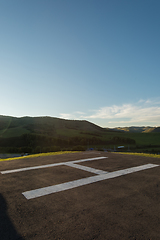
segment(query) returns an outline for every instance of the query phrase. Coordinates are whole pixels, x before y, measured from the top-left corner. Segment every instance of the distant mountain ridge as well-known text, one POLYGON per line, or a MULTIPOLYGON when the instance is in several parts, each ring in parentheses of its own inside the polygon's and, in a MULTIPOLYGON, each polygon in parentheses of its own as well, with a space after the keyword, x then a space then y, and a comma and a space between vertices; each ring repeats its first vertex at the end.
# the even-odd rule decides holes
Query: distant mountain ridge
POLYGON ((144 126, 140 127, 133 126, 129 127, 123 127, 113 128, 112 130, 124 132, 137 133, 150 133, 152 132, 157 133, 155 132, 159 133, 160 131, 160 127, 152 127, 148 126, 146 127, 144 126))

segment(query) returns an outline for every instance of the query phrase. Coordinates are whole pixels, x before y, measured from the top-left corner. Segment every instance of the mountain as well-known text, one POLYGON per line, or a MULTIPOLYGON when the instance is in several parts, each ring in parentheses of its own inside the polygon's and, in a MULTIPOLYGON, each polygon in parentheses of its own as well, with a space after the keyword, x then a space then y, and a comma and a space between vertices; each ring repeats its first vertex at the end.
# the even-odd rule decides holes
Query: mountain
POLYGON ((137 133, 148 133, 155 132, 153 133, 157 132, 160 132, 160 127, 149 127, 151 126, 144 127, 146 126, 138 127, 133 126, 131 127, 123 127, 113 128, 112 130, 124 132, 137 133))
POLYGON ((141 133, 160 133, 160 127, 154 127, 146 126, 138 127, 134 126, 128 127, 120 127, 111 129, 109 128, 103 128, 97 125, 85 120, 68 120, 52 117, 22 117, 20 118, 0 115, 0 138, 4 138, 17 137, 21 136, 24 134, 34 134, 50 136, 55 137, 62 137, 78 136, 79 134, 90 135, 101 136, 106 133, 112 132, 141 133))
POLYGON ((58 118, 48 117, 23 117, 19 118, 7 116, 0 116, 0 137, 3 138, 18 137, 24 134, 28 134, 31 133, 44 135, 57 137, 57 136, 61 135, 66 136, 79 134, 80 132, 84 134, 92 134, 90 133, 97 135, 107 131, 107 130, 96 125, 90 122, 83 120, 67 120, 58 118))
POLYGON ((160 133, 160 127, 156 127, 150 132, 156 133, 160 133))
POLYGON ((127 138, 116 138, 108 136, 109 140, 106 140, 106 135, 111 132, 114 132, 111 130, 107 130, 96 125, 90 122, 83 120, 67 120, 58 118, 48 117, 23 117, 19 118, 7 116, 0 116, 0 153, 19 153, 23 152, 34 153, 54 151, 64 150, 86 150, 89 146, 102 145, 109 143, 117 143, 117 141, 124 142, 136 142, 132 139, 127 138))
MULTIPOLYGON (((108 128, 103 128, 97 125, 85 120, 68 120, 52 117, 22 117, 20 118, 0 115, 0 153, 19 153, 23 152, 34 153, 52 151, 57 151, 61 150, 68 149, 84 150, 90 147, 101 148, 99 149, 108 148, 112 148, 117 145, 126 145, 128 150, 129 144, 134 150, 146 147, 147 151, 150 147, 153 152, 153 146, 157 148, 160 144, 160 127, 136 127, 116 128, 112 129, 108 128)), ((159 152, 159 148, 155 151, 159 152)))

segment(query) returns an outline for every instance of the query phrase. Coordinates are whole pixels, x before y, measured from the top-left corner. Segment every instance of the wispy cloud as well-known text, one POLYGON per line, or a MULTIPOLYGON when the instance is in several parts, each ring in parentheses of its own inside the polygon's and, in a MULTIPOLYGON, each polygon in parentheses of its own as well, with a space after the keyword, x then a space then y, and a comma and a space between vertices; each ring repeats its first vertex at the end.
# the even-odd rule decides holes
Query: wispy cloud
POLYGON ((80 120, 85 118, 84 115, 85 113, 84 112, 76 111, 77 112, 69 113, 62 113, 60 114, 60 118, 67 119, 78 120, 79 119, 80 120))
POLYGON ((106 119, 120 120, 115 122, 123 123, 130 123, 134 122, 134 123, 153 122, 151 123, 158 122, 160 119, 160 107, 158 104, 160 103, 157 101, 148 100, 144 101, 142 100, 135 104, 124 104, 119 106, 117 105, 109 106, 100 108, 100 109, 94 111, 94 114, 87 116, 86 117, 90 119, 106 119))
POLYGON ((136 124, 143 125, 147 124, 156 125, 160 125, 160 100, 158 99, 151 99, 145 100, 141 99, 136 103, 131 103, 119 105, 117 105, 102 107, 96 110, 92 110, 88 111, 93 113, 92 114, 88 114, 83 112, 77 111, 72 114, 61 113, 61 118, 74 119, 85 119, 90 121, 94 120, 94 122, 100 120, 106 121, 106 125, 111 123, 115 123, 121 125, 136 124))
POLYGON ((65 113, 61 113, 60 116, 60 118, 67 119, 73 119, 73 115, 71 114, 65 113))

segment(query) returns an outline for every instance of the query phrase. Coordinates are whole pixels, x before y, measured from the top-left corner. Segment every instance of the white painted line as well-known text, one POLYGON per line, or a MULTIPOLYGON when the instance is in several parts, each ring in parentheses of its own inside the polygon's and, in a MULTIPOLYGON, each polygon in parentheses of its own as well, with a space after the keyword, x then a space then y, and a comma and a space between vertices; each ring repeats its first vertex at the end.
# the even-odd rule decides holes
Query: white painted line
POLYGON ((97 158, 92 158, 77 160, 65 162, 51 164, 38 166, 30 167, 23 168, 10 170, 1 171, 1 174, 6 174, 18 172, 32 170, 45 168, 58 166, 63 165, 65 165, 67 163, 75 163, 89 161, 98 160, 103 159, 108 157, 95 157, 97 158))
POLYGON ((96 169, 89 167, 81 165, 80 165, 73 163, 66 163, 65 165, 75 168, 79 168, 78 169, 86 171, 97 174, 104 174, 109 172, 107 172, 102 170, 96 169))
POLYGON ((54 163, 56 164, 51 164, 38 166, 30 167, 23 168, 10 170, 1 171, 1 174, 6 174, 18 172, 32 170, 44 168, 57 166, 64 165, 63 163, 54 163))
POLYGON ((98 160, 107 158, 109 157, 94 157, 96 158, 91 158, 85 159, 77 160, 66 162, 67 163, 79 163, 89 161, 98 160))
POLYGON ((126 169, 113 172, 105 174, 99 175, 94 176, 86 178, 73 181, 60 184, 47 187, 34 190, 28 191, 22 193, 25 197, 27 200, 43 196, 50 194, 67 190, 93 183, 117 177, 128 174, 151 168, 157 167, 160 165, 152 164, 147 164, 145 165, 139 166, 126 169))

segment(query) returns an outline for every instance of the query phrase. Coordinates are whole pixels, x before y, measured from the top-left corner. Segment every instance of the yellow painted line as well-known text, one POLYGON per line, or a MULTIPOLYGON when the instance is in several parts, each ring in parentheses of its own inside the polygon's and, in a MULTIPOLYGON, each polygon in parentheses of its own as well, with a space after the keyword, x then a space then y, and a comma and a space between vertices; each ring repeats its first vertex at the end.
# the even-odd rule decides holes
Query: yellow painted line
POLYGON ((156 158, 160 158, 160 155, 156 154, 151 154, 143 153, 139 153, 125 152, 114 152, 114 154, 120 154, 131 155, 140 156, 151 157, 156 158))
POLYGON ((30 158, 40 157, 47 156, 57 155, 64 154, 73 153, 77 153, 81 151, 61 151, 59 152, 51 152, 47 153, 35 154, 25 156, 12 158, 0 159, 0 161, 7 161, 16 160, 30 158))

